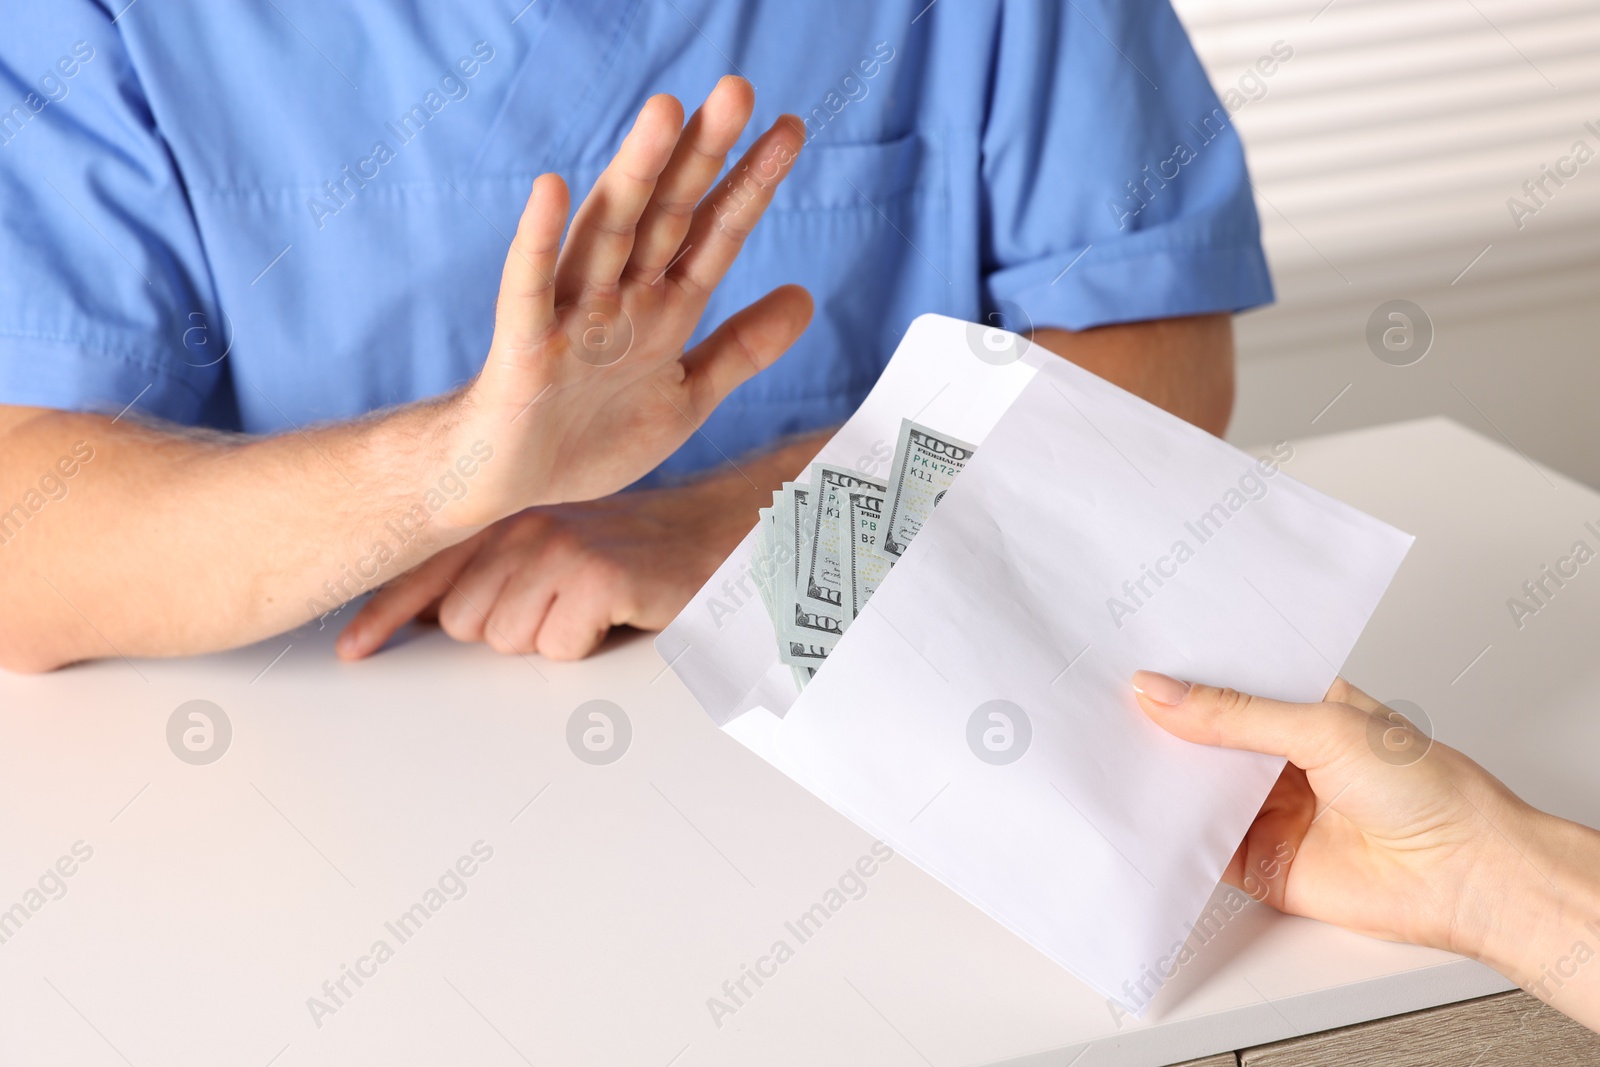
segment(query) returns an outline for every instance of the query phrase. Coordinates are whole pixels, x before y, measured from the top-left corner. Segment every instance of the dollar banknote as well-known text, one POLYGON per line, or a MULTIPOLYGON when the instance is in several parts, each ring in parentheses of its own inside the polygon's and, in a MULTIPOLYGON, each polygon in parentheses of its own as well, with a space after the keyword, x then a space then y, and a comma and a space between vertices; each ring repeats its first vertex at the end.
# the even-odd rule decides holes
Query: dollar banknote
POLYGON ((841 630, 847 630, 890 569, 888 558, 881 554, 878 547, 883 526, 883 506, 886 498, 881 494, 863 490, 848 492, 846 507, 840 518, 840 534, 844 557, 841 568, 844 573, 841 630))
POLYGON ((775 507, 774 551, 783 546, 783 565, 778 569, 775 595, 781 609, 775 616, 776 621, 784 616, 795 599, 801 569, 809 565, 810 545, 809 503, 810 491, 808 487, 787 481, 778 493, 774 493, 775 507))
POLYGON ((974 453, 975 447, 950 435, 902 418, 888 487, 885 509, 887 516, 879 546, 880 553, 892 562, 903 554, 974 453))
POLYGON ((773 507, 760 509, 751 571, 754 583, 769 617, 776 618, 778 610, 777 590, 776 585, 778 574, 775 534, 777 510, 781 494, 775 493, 773 507))
MULTIPOLYGON (((780 647, 788 645, 832 647, 842 632, 841 620, 837 609, 819 610, 799 592, 805 571, 809 567, 814 536, 812 491, 805 486, 787 482, 779 495, 777 531, 781 552, 790 562, 780 569, 780 584, 774 595, 779 613, 773 617, 774 626, 780 638, 780 647)), ((809 653, 792 653, 803 662, 790 665, 804 665, 810 662, 809 653)))
POLYGON ((904 419, 887 486, 848 468, 819 463, 812 465, 809 484, 789 482, 773 495, 772 507, 760 509, 751 566, 756 589, 772 623, 781 662, 790 668, 797 687, 803 688, 822 666, 844 632, 860 612, 972 454, 972 447, 953 437, 904 419), (892 546, 889 537, 899 531, 892 546))
POLYGON ((815 669, 820 667, 832 650, 831 646, 813 643, 780 640, 779 645, 780 661, 791 667, 815 669))
POLYGON ((811 469, 813 539, 810 547, 811 555, 800 602, 810 610, 841 621, 844 579, 839 524, 846 513, 849 491, 868 490, 882 495, 887 487, 869 480, 853 469, 815 462, 811 469))

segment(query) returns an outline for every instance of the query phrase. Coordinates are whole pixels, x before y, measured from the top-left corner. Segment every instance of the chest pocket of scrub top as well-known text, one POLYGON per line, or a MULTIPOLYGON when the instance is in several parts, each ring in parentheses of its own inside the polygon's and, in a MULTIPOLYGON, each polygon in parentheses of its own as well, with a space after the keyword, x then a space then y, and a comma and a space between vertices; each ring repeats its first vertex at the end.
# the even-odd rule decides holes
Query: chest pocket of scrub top
POLYGON ((777 421, 814 407, 803 421, 818 424, 847 415, 871 387, 912 317, 943 308, 930 305, 929 293, 946 294, 950 272, 946 183, 937 141, 920 132, 880 143, 828 144, 827 129, 806 146, 720 290, 701 328, 705 329, 778 285, 795 282, 808 288, 817 304, 813 322, 798 344, 775 366, 744 385, 729 401, 736 407, 765 408, 777 421))

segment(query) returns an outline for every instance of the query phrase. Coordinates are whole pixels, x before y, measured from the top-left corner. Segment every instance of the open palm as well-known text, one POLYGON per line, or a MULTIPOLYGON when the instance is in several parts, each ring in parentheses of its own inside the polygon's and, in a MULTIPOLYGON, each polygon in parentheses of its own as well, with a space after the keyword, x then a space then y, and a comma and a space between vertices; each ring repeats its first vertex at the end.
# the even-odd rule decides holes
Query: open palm
POLYGON ((469 420, 512 462, 494 464, 479 500, 487 521, 520 507, 594 498, 616 491, 645 474, 686 440, 734 387, 770 364, 790 346, 809 322, 812 300, 799 286, 783 286, 733 315, 692 350, 684 351, 713 293, 795 160, 805 139, 800 121, 786 115, 758 138, 728 178, 710 190, 751 115, 754 94, 743 78, 725 77, 686 126, 677 100, 663 95, 648 100, 622 146, 578 210, 562 242, 569 204, 565 184, 554 174, 537 178, 505 263, 491 348, 482 371, 465 398, 469 420))

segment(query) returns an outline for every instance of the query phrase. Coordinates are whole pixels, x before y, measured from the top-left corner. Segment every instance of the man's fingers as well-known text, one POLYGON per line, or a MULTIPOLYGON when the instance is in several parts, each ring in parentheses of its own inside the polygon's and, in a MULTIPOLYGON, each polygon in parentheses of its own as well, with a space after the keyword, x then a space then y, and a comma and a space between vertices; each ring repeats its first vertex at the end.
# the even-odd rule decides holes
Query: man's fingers
POLYGON ((477 554, 466 568, 449 582, 440 604, 439 625, 455 640, 468 643, 484 640, 488 623, 503 588, 520 566, 518 554, 505 551, 502 545, 494 545, 477 554))
POLYGON ((560 552, 547 552, 536 562, 530 557, 501 589, 484 629, 484 642, 500 653, 525 654, 536 651, 549 659, 578 660, 593 652, 628 608, 619 586, 620 578, 575 558, 564 558, 560 552))
POLYGON ((683 358, 688 417, 698 426, 735 387, 769 366, 801 336, 812 316, 813 302, 808 292, 798 285, 781 286, 729 318, 683 358))
POLYGON ((384 586, 366 603, 341 634, 336 644, 336 652, 343 660, 359 659, 377 650, 402 626, 424 610, 450 588, 450 583, 472 558, 477 550, 477 539, 474 538, 441 551, 413 571, 384 586))
POLYGON ((536 559, 530 556, 519 571, 512 576, 501 591, 486 627, 485 640, 490 647, 501 653, 527 654, 535 650, 534 640, 556 594, 558 572, 548 559, 536 559))
POLYGON ((543 341, 555 325, 554 281, 562 234, 569 206, 568 188, 559 176, 545 173, 535 181, 505 262, 497 305, 495 341, 513 352, 524 352, 543 341))
POLYGON ((1176 736, 1197 743, 1259 752, 1286 757, 1297 766, 1309 770, 1328 765, 1365 747, 1369 713, 1338 703, 1292 704, 1202 685, 1188 685, 1161 674, 1139 670, 1132 680, 1141 707, 1153 720, 1176 736))
POLYGON ((654 192, 657 180, 670 160, 684 124, 682 106, 675 98, 662 94, 647 101, 618 152, 596 182, 576 214, 557 271, 557 301, 564 304, 578 301, 587 289, 609 290, 614 287, 633 249, 637 225, 654 192))
POLYGON ((660 280, 679 253, 697 207, 723 167, 727 156, 748 123, 754 104, 754 91, 746 80, 733 74, 723 77, 685 127, 640 222, 627 271, 635 279, 651 285, 660 280))
POLYGON ((541 655, 554 660, 577 660, 587 656, 600 646, 612 626, 598 604, 592 598, 575 594, 570 590, 563 590, 557 594, 550 606, 534 639, 537 650, 541 655))
POLYGON ((770 202, 779 183, 788 175, 805 141, 805 128, 800 118, 784 114, 751 147, 729 175, 697 209, 685 241, 685 251, 668 275, 703 301, 717 286, 770 202))

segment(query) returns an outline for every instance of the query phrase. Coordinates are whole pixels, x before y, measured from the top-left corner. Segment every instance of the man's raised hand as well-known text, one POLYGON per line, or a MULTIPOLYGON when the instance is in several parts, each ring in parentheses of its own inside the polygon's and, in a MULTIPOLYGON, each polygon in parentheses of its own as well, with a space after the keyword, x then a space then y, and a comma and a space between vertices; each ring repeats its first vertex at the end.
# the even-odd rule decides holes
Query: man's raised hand
POLYGON ((686 440, 732 389, 776 360, 798 337, 811 318, 812 300, 800 286, 783 286, 731 316, 691 351, 683 350, 710 299, 805 142, 802 123, 786 115, 759 137, 725 181, 711 187, 752 113, 753 91, 742 78, 722 79, 686 126, 677 100, 665 95, 650 98, 618 152, 581 205, 563 242, 568 205, 566 186, 555 174, 537 178, 505 263, 491 348, 481 373, 462 398, 463 429, 474 439, 486 438, 504 457, 450 517, 460 526, 479 526, 527 506, 588 499, 615 492, 645 474, 686 440))

